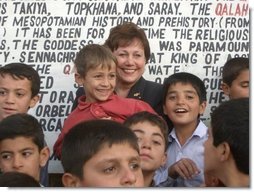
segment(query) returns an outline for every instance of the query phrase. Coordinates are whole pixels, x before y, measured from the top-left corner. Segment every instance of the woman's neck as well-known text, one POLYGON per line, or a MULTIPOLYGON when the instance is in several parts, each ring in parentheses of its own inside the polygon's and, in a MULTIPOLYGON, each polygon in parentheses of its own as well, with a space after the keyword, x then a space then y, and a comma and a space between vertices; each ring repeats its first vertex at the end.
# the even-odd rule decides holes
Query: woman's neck
POLYGON ((132 88, 133 84, 124 84, 120 82, 117 82, 115 89, 115 93, 116 92, 118 96, 125 97, 125 98, 127 97, 129 93, 131 88, 132 88))

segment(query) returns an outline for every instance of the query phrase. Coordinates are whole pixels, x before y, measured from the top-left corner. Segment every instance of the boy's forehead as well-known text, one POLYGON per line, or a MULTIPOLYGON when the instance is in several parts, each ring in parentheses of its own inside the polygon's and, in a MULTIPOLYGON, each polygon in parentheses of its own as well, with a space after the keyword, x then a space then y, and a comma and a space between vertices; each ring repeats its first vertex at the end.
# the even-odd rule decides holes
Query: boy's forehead
POLYGON ((118 147, 127 146, 125 145, 129 146, 128 145, 132 148, 133 148, 131 142, 126 139, 126 140, 119 142, 121 141, 115 142, 113 142, 107 141, 102 144, 101 145, 99 149, 100 150, 106 149, 110 149, 116 147, 116 146, 118 147))
POLYGON ((148 120, 143 120, 145 121, 139 121, 141 122, 133 123, 134 124, 130 125, 130 128, 131 130, 139 132, 139 131, 144 133, 146 132, 150 132, 152 131, 154 133, 158 133, 163 136, 163 135, 162 131, 160 127, 154 123, 153 123, 148 120))
POLYGON ((104 150, 110 150, 111 152, 112 148, 114 150, 120 150, 120 151, 124 148, 132 149, 138 152, 139 152, 138 150, 132 142, 133 141, 126 140, 125 141, 110 143, 111 142, 106 142, 103 144, 101 146, 98 151, 98 152, 104 150))
POLYGON ((238 78, 245 79, 249 79, 250 73, 249 69, 245 69, 241 71, 240 71, 237 77, 238 78))
POLYGON ((10 75, 11 74, 5 74, 4 76, 0 75, 0 86, 3 88, 10 89, 8 88, 12 89, 13 88, 18 89, 31 91, 32 84, 31 81, 24 77, 25 78, 22 78, 10 75))
POLYGON ((19 150, 31 148, 38 148, 36 144, 34 142, 32 138, 33 137, 18 136, 13 138, 8 138, 4 139, 1 141, 0 142, 0 149, 1 151, 7 149, 19 149, 19 150))
POLYGON ((115 70, 116 65, 112 60, 111 62, 110 61, 102 63, 101 63, 95 66, 91 66, 91 68, 87 70, 94 70, 92 71, 101 70, 109 70, 109 69, 111 70, 115 70))
POLYGON ((22 81, 29 81, 30 83, 30 81, 27 77, 23 76, 17 76, 13 74, 7 73, 3 74, 0 74, 0 79, 11 79, 17 81, 21 80, 22 81))
POLYGON ((168 87, 168 92, 172 90, 177 90, 179 89, 175 87, 183 86, 181 87, 186 87, 190 88, 194 91, 195 91, 196 94, 197 92, 194 86, 189 82, 177 82, 170 84, 168 87))
POLYGON ((7 78, 8 77, 16 80, 21 79, 28 79, 26 77, 22 76, 20 76, 20 77, 14 74, 10 73, 1 73, 0 76, 0 78, 7 78))
POLYGON ((120 143, 113 143, 111 146, 109 143, 105 143, 93 154, 91 154, 90 158, 85 162, 83 172, 87 169, 95 169, 99 167, 105 167, 105 165, 109 166, 109 164, 113 165, 122 166, 130 165, 128 164, 135 162, 140 162, 138 143, 136 148, 129 143, 127 142, 122 142, 120 143))

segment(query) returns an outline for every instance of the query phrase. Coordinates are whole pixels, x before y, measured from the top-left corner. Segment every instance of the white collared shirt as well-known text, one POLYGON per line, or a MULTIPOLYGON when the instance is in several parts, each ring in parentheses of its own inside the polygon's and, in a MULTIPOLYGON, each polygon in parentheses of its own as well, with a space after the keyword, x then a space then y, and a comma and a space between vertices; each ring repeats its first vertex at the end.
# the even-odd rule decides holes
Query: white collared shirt
POLYGON ((157 170, 154 178, 156 186, 167 186, 190 187, 198 187, 204 183, 204 143, 208 137, 208 129, 206 125, 200 120, 200 121, 197 127, 190 138, 186 142, 182 147, 179 142, 174 129, 170 132, 168 137, 169 145, 167 152, 167 162, 164 166, 157 170), (200 169, 201 173, 196 176, 192 179, 185 180, 179 176, 176 180, 168 177, 168 168, 173 164, 183 158, 188 158, 193 160, 196 164, 199 169, 200 169))

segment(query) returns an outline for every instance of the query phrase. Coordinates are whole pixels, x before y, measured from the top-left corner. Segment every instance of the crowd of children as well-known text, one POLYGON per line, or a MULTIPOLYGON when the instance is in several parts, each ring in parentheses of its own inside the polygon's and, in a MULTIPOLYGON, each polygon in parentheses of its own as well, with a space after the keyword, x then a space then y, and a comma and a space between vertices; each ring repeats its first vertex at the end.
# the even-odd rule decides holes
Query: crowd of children
MULTIPOLYGON (((132 23, 127 23, 113 28, 105 45, 91 44, 85 46, 78 52, 74 61, 75 69, 75 81, 80 85, 82 92, 78 91, 75 105, 65 121, 62 130, 53 147, 53 152, 61 161, 64 171, 61 179, 64 187, 191 187, 211 186, 250 187, 249 166, 249 59, 240 57, 231 59, 226 62, 223 69, 221 90, 230 98, 218 106, 211 114, 211 122, 208 128, 202 121, 201 117, 205 110, 207 103, 205 86, 202 80, 194 74, 184 72, 180 72, 170 75, 161 86, 158 83, 156 98, 151 95, 157 84, 146 80, 142 76, 145 65, 150 55, 150 48, 147 39, 142 30, 132 23), (124 35, 120 32, 123 28, 129 32, 124 35), (139 98, 132 97, 133 92, 139 98)), ((40 80, 39 74, 30 66, 23 63, 11 63, 0 67, 0 186, 29 186, 43 186, 48 187, 48 163, 50 151, 44 138, 43 130, 37 119, 27 113, 30 108, 35 107, 39 100, 40 80)))

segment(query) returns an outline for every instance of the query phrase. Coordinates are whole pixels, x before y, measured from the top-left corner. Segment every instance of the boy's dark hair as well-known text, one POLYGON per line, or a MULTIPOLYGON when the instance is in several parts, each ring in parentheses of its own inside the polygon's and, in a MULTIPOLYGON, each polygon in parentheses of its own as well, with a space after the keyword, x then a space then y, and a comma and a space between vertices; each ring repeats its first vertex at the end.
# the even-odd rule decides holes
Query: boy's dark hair
POLYGON ((185 72, 180 72, 169 76, 164 82, 163 85, 163 102, 165 105, 168 89, 169 89, 171 85, 175 85, 176 83, 191 84, 196 91, 199 97, 200 103, 200 104, 207 100, 206 95, 206 89, 204 84, 202 80, 193 74, 185 72))
POLYGON ((211 116, 211 126, 213 138, 213 145, 217 147, 220 143, 226 142, 229 144, 231 152, 235 161, 237 168, 242 172, 249 175, 249 98, 240 98, 238 99, 233 99, 225 102, 218 106, 213 112, 211 116))
POLYGON ((223 82, 227 84, 229 87, 233 84, 232 83, 239 75, 243 70, 249 70, 249 58, 239 57, 237 58, 233 58, 227 61, 223 67, 222 78, 223 82))
POLYGON ((24 113, 17 113, 19 114, 14 114, 7 117, 3 119, 0 123, 0 142, 6 139, 13 139, 17 137, 21 137, 32 138, 33 142, 38 146, 40 152, 43 149, 44 145, 44 134, 42 129, 41 126, 36 118, 31 115, 24 113))
POLYGON ((144 48, 144 52, 146 60, 146 64, 147 63, 150 57, 150 47, 149 42, 145 33, 143 29, 138 27, 137 25, 131 22, 125 22, 112 28, 111 27, 110 33, 107 39, 104 44, 108 47, 109 47, 112 52, 119 48, 118 47, 122 46, 126 46, 130 44, 134 38, 136 38, 140 40, 144 48))
POLYGON ((39 94, 40 88, 40 77, 38 73, 34 68, 29 65, 22 63, 10 63, 0 67, 0 75, 3 77, 7 74, 12 76, 12 78, 18 80, 18 79, 22 79, 22 80, 26 78, 27 79, 31 82, 31 86, 32 96, 33 97, 39 94))
POLYGON ((134 114, 129 117, 124 121, 124 125, 128 127, 132 127, 131 126, 141 122, 148 122, 154 125, 158 126, 163 135, 165 142, 165 152, 168 146, 168 128, 167 124, 163 118, 157 115, 146 111, 142 111, 134 114))
POLYGON ((25 173, 19 172, 5 172, 0 174, 0 187, 41 187, 38 181, 34 178, 31 176, 25 173))
POLYGON ((112 61, 115 63, 117 63, 117 61, 115 57, 112 53, 110 49, 105 46, 97 44, 89 44, 85 46, 78 52, 76 57, 74 61, 77 72, 80 76, 84 77, 89 69, 93 69, 99 66, 106 67, 110 69, 112 65, 112 61))
POLYGON ((83 167, 86 162, 91 158, 102 148, 106 145, 110 146, 110 147, 114 144, 128 143, 132 147, 139 152, 139 146, 138 148, 137 138, 133 132, 128 128, 122 124, 114 121, 108 120, 88 120, 80 123, 74 126, 66 135, 63 141, 61 161, 65 172, 67 172, 75 175, 82 179, 83 179, 83 167))

